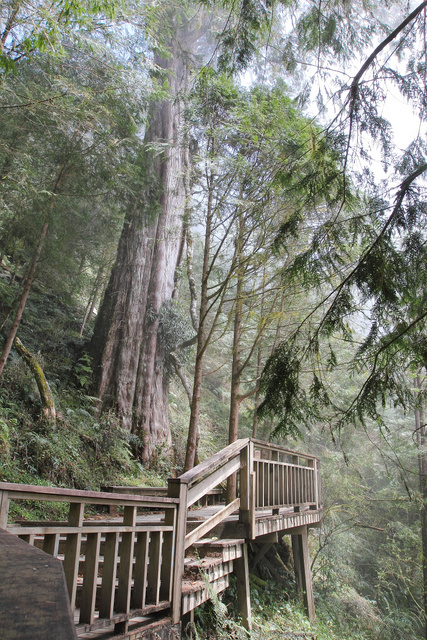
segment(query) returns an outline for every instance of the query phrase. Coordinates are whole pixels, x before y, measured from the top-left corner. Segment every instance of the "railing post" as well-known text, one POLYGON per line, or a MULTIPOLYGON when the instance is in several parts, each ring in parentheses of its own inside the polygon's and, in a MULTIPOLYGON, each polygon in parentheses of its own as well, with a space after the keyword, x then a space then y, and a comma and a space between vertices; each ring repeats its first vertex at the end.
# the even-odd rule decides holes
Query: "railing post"
POLYGON ((314 472, 315 476, 315 494, 316 510, 319 510, 321 505, 321 495, 320 472, 320 461, 316 459, 315 460, 314 472))
POLYGON ((7 525, 8 518, 9 504, 9 491, 0 491, 0 528, 6 529, 7 525))
MULTIPOLYGON (((66 543, 64 555, 64 570, 70 601, 71 609, 74 613, 77 587, 77 581, 80 557, 81 533, 69 533, 66 539, 66 543)), ((83 523, 84 503, 70 503, 68 522, 69 527, 81 528, 83 523)))
POLYGON ((250 601, 249 569, 247 545, 245 542, 242 546, 242 557, 235 560, 236 583, 238 600, 238 608, 244 628, 250 633, 252 628, 251 599, 250 601))
POLYGON ((240 521, 244 524, 248 525, 249 529, 250 538, 253 539, 254 533, 255 511, 255 495, 254 490, 255 486, 254 459, 254 447, 253 442, 249 441, 246 447, 243 448, 240 453, 240 521))
POLYGON ((83 578, 83 584, 81 597, 80 616, 80 623, 87 623, 92 624, 95 616, 95 604, 97 585, 98 568, 101 536, 99 532, 87 533, 86 543, 85 558, 83 578))
POLYGON ((172 607, 172 624, 180 623, 181 617, 182 589, 182 581, 184 569, 185 551, 185 539, 187 524, 187 506, 188 484, 178 479, 168 479, 168 496, 174 498, 179 498, 178 511, 176 520, 175 541, 175 556, 172 569, 173 575, 172 598, 171 597, 172 607))

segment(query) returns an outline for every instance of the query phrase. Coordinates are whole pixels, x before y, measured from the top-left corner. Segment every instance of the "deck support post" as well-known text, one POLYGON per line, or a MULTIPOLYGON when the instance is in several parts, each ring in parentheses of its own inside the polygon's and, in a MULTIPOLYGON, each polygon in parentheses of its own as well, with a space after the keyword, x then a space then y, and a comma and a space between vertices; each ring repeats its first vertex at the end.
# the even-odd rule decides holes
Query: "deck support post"
POLYGON ((295 534, 291 536, 297 587, 297 591, 302 595, 307 615, 311 621, 315 619, 315 610, 313 593, 310 561, 308 545, 308 528, 306 525, 301 528, 301 533, 295 534))
POLYGON ((244 628, 251 633, 252 625, 251 604, 250 595, 249 572, 247 544, 246 543, 242 545, 242 557, 237 559, 234 561, 235 565, 236 581, 239 612, 244 628))
POLYGON ((195 636, 195 629, 194 625, 195 619, 195 609, 192 610, 182 616, 182 637, 188 640, 194 640, 195 636))

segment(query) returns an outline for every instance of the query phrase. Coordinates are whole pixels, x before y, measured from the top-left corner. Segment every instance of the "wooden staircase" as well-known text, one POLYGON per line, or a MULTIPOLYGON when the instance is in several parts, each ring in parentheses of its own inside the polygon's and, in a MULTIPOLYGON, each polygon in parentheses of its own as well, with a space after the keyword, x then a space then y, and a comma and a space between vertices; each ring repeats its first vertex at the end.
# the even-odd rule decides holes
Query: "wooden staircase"
POLYGON ((213 593, 218 594, 225 590, 229 585, 229 577, 234 571, 234 560, 242 557, 245 539, 211 539, 207 538, 199 541, 191 547, 185 560, 182 591, 182 615, 187 614, 211 598, 213 593))
MULTIPOLYGON (((140 495, 141 489, 127 493, 90 492, 47 487, 0 483, 0 529, 47 553, 63 567, 68 597, 74 622, 72 638, 106 640, 113 637, 125 640, 175 640, 180 637, 182 619, 190 616, 199 605, 228 587, 231 573, 236 573, 238 604, 243 623, 249 628, 251 623, 247 546, 251 540, 270 545, 279 534, 291 534, 298 581, 305 596, 308 615, 314 614, 309 565, 307 537, 308 526, 317 526, 322 516, 318 460, 314 457, 250 439, 233 443, 179 478, 170 480, 168 489, 140 495), (70 506, 67 522, 10 522, 9 511, 10 501, 23 500, 65 502, 70 506), (207 495, 217 494, 220 486, 233 474, 237 475, 238 496, 230 505, 219 504, 194 510, 195 505, 208 503, 207 495), (85 516, 86 506, 104 507, 118 516, 85 516)), ((1 640, 16 640, 14 615, 3 610, 0 601, 0 621, 5 630, 1 640)), ((5 585, 14 580, 14 558, 5 559, 0 550, 0 582, 5 585)), ((20 611, 31 611, 32 587, 31 582, 21 594, 20 611)), ((33 640, 44 635, 38 627, 18 640, 33 640)), ((51 592, 46 598, 56 598, 51 592)))

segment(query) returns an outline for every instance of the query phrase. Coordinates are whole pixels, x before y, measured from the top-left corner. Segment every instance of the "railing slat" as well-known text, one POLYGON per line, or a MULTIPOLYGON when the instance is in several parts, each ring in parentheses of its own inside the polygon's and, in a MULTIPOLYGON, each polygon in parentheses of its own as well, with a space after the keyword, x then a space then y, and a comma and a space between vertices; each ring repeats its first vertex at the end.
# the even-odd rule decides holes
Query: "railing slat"
POLYGON ((80 619, 80 623, 86 623, 91 624, 95 616, 95 603, 97 583, 99 555, 100 541, 100 532, 88 533, 86 541, 85 560, 84 567, 82 592, 81 596, 80 619))
POLYGON ((58 556, 59 542, 59 534, 45 534, 43 541, 43 551, 54 557, 58 556))
POLYGON ((133 573, 134 581, 134 585, 131 597, 131 607, 137 609, 141 609, 144 607, 145 603, 147 584, 148 545, 149 539, 149 534, 146 532, 137 533, 137 537, 135 545, 135 561, 133 573))
MULTIPOLYGON (((119 549, 120 560, 118 570, 118 585, 115 603, 115 611, 119 613, 128 613, 130 608, 130 600, 131 588, 133 552, 135 532, 123 533, 119 549)), ((135 526, 136 516, 136 507, 132 506, 126 506, 124 512, 123 523, 126 525, 135 526)))
POLYGON ((147 578, 147 591, 146 600, 147 604, 159 604, 160 573, 161 567, 161 559, 162 537, 161 532, 152 532, 150 536, 148 569, 147 578))
POLYGON ((99 614, 100 618, 110 619, 113 615, 114 607, 115 587, 117 570, 119 537, 118 533, 115 532, 105 533, 104 552, 104 557, 101 588, 100 595, 100 603, 99 614))

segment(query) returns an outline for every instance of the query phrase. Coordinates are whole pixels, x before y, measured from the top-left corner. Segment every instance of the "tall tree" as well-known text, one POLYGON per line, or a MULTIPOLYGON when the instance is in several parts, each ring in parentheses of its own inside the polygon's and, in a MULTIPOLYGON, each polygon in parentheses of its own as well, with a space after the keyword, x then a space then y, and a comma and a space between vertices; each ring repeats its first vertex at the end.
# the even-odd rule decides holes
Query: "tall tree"
POLYGON ((117 411, 123 426, 140 438, 139 455, 145 461, 153 459, 162 447, 170 448, 171 438, 168 420, 168 382, 164 370, 165 352, 161 337, 160 313, 163 305, 171 299, 174 289, 174 277, 179 256, 185 195, 184 182, 183 97, 186 87, 190 50, 197 36, 197 26, 193 27, 180 10, 175 13, 170 7, 164 11, 162 28, 167 31, 163 50, 154 52, 154 64, 163 85, 163 98, 154 101, 149 110, 147 127, 144 138, 144 148, 138 162, 142 186, 135 200, 128 210, 118 248, 117 257, 95 327, 91 348, 94 360, 95 390, 101 399, 103 408, 112 407, 117 411))

